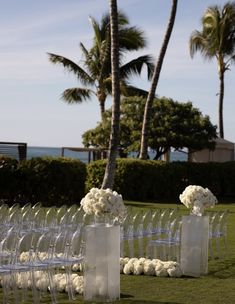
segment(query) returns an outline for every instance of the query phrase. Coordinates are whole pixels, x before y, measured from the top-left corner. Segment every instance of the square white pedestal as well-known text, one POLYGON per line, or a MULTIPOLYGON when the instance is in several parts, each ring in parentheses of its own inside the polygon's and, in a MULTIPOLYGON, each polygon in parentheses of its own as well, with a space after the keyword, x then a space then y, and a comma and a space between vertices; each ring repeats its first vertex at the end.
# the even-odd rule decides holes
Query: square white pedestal
POLYGON ((182 271, 184 275, 192 276, 196 277, 207 274, 208 270, 208 251, 209 229, 209 216, 198 216, 190 215, 188 216, 183 216, 182 219, 181 244, 181 253, 180 262, 182 271))
POLYGON ((120 226, 107 225, 103 224, 99 224, 97 225, 90 225, 85 227, 85 236, 84 279, 84 298, 86 301, 109 302, 120 299, 120 226))

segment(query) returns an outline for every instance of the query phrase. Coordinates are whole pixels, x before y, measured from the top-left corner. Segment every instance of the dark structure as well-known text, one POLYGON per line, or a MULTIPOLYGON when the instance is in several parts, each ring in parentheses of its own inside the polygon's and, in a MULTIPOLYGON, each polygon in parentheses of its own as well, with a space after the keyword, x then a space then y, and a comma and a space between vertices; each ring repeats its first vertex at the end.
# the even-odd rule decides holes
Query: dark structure
POLYGON ((27 156, 27 145, 26 143, 14 142, 0 142, 0 155, 11 157, 16 159, 20 161, 25 160, 27 156))

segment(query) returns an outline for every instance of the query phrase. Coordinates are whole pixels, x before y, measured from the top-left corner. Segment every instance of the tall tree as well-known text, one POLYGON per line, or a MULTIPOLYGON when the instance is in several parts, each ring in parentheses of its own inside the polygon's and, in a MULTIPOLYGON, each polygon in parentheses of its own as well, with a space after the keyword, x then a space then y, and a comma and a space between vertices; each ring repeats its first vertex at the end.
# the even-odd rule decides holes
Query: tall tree
POLYGON ((160 53, 155 66, 151 83, 151 86, 148 94, 144 112, 142 130, 141 141, 140 156, 138 156, 142 159, 147 159, 148 155, 147 151, 148 147, 148 137, 150 121, 152 106, 153 101, 155 96, 155 93, 158 83, 163 62, 166 52, 171 35, 174 25, 177 8, 177 4, 178 0, 172 0, 172 3, 171 12, 167 28, 163 42, 160 52, 160 53))
MULTIPOLYGON (((81 85, 81 87, 70 88, 65 90, 62 95, 63 100, 70 104, 75 103, 81 103, 86 100, 91 98, 95 95, 99 102, 101 118, 105 110, 105 103, 107 96, 111 94, 111 68, 110 19, 109 14, 105 14, 99 23, 93 18, 90 19, 94 34, 92 47, 88 49, 81 43, 79 44, 84 58, 82 66, 63 56, 50 53, 48 53, 49 59, 52 63, 61 65, 67 70, 75 74, 81 85)), ((128 52, 134 51, 142 49, 146 46, 146 40, 142 31, 134 26, 129 26, 129 21, 125 13, 119 12, 118 17, 120 44, 119 53, 120 61, 124 63, 124 55, 128 52)), ((124 95, 142 95, 147 93, 142 90, 128 84, 129 77, 133 75, 140 75, 143 67, 145 64, 147 67, 147 75, 150 80, 153 69, 153 61, 151 55, 144 55, 123 64, 120 68, 121 93, 124 95)))
MULTIPOLYGON (((152 108, 153 109, 150 120, 149 145, 152 152, 155 151, 155 155, 154 159, 159 159, 171 148, 177 150, 181 150, 186 147, 190 153, 203 149, 213 149, 217 135, 216 128, 210 121, 209 116, 203 116, 199 109, 193 107, 192 102, 178 102, 166 97, 154 98, 152 108)), ((141 130, 145 104, 145 98, 141 97, 129 97, 122 99, 120 110, 120 134, 119 153, 123 152, 121 157, 130 152, 139 152, 140 146, 141 130)), ((107 148, 108 144, 111 125, 111 110, 105 111, 105 119, 94 129, 89 130, 83 134, 83 144, 87 147, 107 148)))
POLYGON ((112 115, 111 128, 109 150, 109 154, 102 186, 103 190, 104 189, 108 188, 113 189, 115 171, 119 140, 120 110, 120 86, 119 63, 119 49, 118 26, 118 21, 117 0, 110 0, 110 18, 111 40, 111 60, 112 82, 112 98, 113 102, 112 107, 112 115))
POLYGON ((191 34, 189 43, 191 56, 193 57, 196 51, 200 51, 203 57, 210 60, 216 58, 218 68, 219 84, 218 116, 219 136, 224 139, 223 105, 224 97, 224 74, 230 68, 230 64, 235 62, 235 2, 227 2, 223 7, 213 6, 207 8, 201 20, 202 26, 202 30, 200 31, 196 30, 191 34))

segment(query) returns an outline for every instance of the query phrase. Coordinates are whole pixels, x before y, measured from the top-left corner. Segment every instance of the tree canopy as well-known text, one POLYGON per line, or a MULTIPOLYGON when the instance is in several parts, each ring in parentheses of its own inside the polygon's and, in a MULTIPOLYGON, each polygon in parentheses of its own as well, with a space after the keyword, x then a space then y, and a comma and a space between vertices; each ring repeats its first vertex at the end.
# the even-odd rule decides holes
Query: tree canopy
MULTIPOLYGON (((169 98, 163 97, 154 99, 151 113, 149 137, 149 148, 156 152, 155 159, 158 159, 170 149, 180 150, 187 147, 191 152, 206 148, 213 149, 215 144, 214 139, 217 137, 216 132, 216 126, 212 125, 208 115, 203 116, 201 112, 196 108, 194 108, 191 102, 181 103, 169 98)), ((120 133, 120 147, 125 153, 134 151, 139 152, 140 148, 140 142, 143 116, 145 104, 145 98, 136 96, 136 97, 123 98, 121 104, 120 133)), ((111 110, 109 108, 105 113, 103 122, 99 123, 96 128, 86 131, 83 135, 83 144, 87 147, 95 147, 106 148, 108 144, 110 129, 111 110)))

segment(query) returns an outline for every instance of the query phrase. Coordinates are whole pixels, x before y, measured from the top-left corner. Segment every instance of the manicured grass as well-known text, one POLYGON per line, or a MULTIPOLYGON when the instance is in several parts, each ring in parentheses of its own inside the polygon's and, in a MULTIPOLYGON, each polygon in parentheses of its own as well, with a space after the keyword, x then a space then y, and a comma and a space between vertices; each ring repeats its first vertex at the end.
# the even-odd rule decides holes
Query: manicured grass
MULTIPOLYGON (((129 303, 144 304, 164 304, 168 303, 177 304, 235 304, 235 203, 229 204, 218 204, 212 211, 229 209, 228 228, 228 244, 229 246, 227 255, 222 259, 209 260, 209 270, 208 275, 197 278, 186 277, 178 278, 161 278, 153 276, 149 276, 121 275, 121 300, 114 303, 125 304, 129 303)), ((188 214, 188 210, 181 204, 158 204, 131 202, 125 202, 135 208, 160 208, 173 207, 177 206, 182 214, 188 214)), ((85 303, 82 296, 78 296, 77 301, 70 302, 65 294, 58 295, 59 304, 80 303, 85 303)), ((42 303, 51 303, 49 295, 42 303)))

